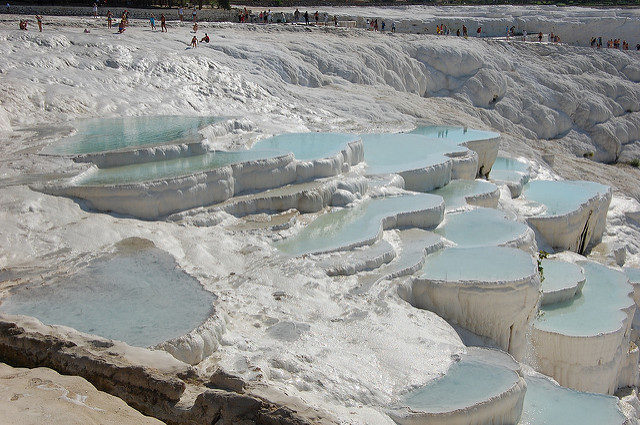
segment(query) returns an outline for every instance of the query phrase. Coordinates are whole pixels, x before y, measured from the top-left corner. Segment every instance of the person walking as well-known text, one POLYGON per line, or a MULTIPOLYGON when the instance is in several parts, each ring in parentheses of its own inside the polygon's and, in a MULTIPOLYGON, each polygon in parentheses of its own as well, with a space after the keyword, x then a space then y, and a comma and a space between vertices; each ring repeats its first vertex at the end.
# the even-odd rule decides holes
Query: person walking
POLYGON ((152 15, 151 14, 150 20, 150 24, 152 31, 155 31, 156 27, 155 26, 155 17, 152 15))
POLYGON ((38 15, 35 16, 35 17, 37 21, 39 30, 39 32, 42 32, 42 16, 38 15))
POLYGON ((161 22, 161 32, 167 32, 166 21, 165 15, 163 14, 162 13, 160 18, 161 22))
POLYGON ((196 36, 194 35, 192 39, 190 44, 192 48, 196 48, 197 46, 198 41, 196 36))

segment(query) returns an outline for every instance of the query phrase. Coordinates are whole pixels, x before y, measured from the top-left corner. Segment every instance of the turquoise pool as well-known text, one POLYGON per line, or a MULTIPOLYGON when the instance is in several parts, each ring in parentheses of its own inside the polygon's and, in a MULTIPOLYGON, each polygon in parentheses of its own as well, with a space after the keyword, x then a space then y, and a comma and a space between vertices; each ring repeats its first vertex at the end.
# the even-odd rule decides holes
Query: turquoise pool
POLYGON ((505 392, 515 384, 519 378, 516 372, 508 368, 471 359, 463 359, 452 364, 444 376, 434 380, 425 385, 406 394, 402 400, 403 404, 415 411, 434 413, 442 413, 469 407, 505 392))
POLYGON ((157 180, 178 177, 200 172, 211 170, 225 166, 253 160, 272 158, 282 155, 282 152, 244 150, 246 151, 221 151, 211 152, 201 155, 185 157, 162 161, 156 161, 108 168, 94 169, 82 174, 73 182, 77 185, 84 186, 122 184, 157 180))
POLYGON ((253 146, 251 150, 260 151, 277 151, 283 154, 291 152, 297 160, 306 161, 310 161, 329 157, 336 154, 346 148, 349 143, 358 140, 360 137, 356 135, 337 133, 327 133, 314 132, 310 133, 292 133, 282 134, 258 141, 253 146))
POLYGON ((465 127, 455 126, 421 126, 413 130, 410 134, 418 134, 429 137, 448 141, 456 144, 470 141, 491 139, 500 137, 499 133, 488 131, 469 129, 465 127))
POLYGON ((527 383, 527 388, 522 415, 519 425, 624 425, 626 419, 618 407, 616 397, 599 394, 581 392, 559 386, 544 378, 527 376, 525 379, 527 383))
POLYGON ((449 210, 457 209, 467 205, 466 197, 471 197, 491 193, 497 190, 497 186, 485 180, 453 180, 443 187, 430 192, 430 193, 444 197, 446 209, 449 210))
POLYGON ((185 334, 196 328, 212 314, 212 305, 215 295, 203 289, 197 280, 178 268, 172 256, 156 248, 147 248, 141 250, 117 254, 106 258, 95 259, 71 274, 36 284, 27 284, 16 288, 0 305, 0 311, 12 314, 21 314, 36 317, 44 323, 70 326, 80 331, 122 341, 135 346, 151 346, 185 334))
POLYGON ((599 194, 605 194, 609 188, 598 183, 585 181, 556 181, 537 180, 529 182, 524 188, 523 195, 528 199, 539 203, 545 205, 547 209, 543 216, 553 216, 566 214, 575 210, 589 199, 599 194))
POLYGON ((581 267, 572 263, 559 260, 546 259, 541 262, 543 269, 544 279, 541 285, 544 293, 554 292, 571 287, 575 287, 577 283, 585 280, 585 277, 581 267))
POLYGON ((365 134, 361 136, 364 144, 364 157, 367 164, 367 173, 371 175, 387 174, 419 169, 445 162, 449 160, 444 153, 466 152, 467 148, 460 146, 456 142, 434 140, 417 134, 389 133, 391 134, 365 134))
POLYGON ((601 333, 613 332, 619 328, 626 317, 626 313, 622 309, 634 304, 629 295, 632 291, 632 286, 628 283, 628 279, 625 274, 594 262, 587 261, 578 263, 584 270, 586 281, 581 293, 574 298, 560 303, 542 306, 540 310, 542 314, 537 318, 534 324, 538 329, 573 336, 592 336, 601 333))
POLYGON ((528 226, 522 223, 507 219, 504 212, 487 208, 479 208, 453 214, 447 214, 444 221, 438 226, 434 232, 453 242, 458 246, 463 247, 496 246, 506 244, 524 236, 529 232, 528 226))
POLYGON ((143 146, 162 144, 177 140, 197 137, 199 129, 223 119, 219 117, 187 116, 140 116, 138 117, 129 117, 85 120, 73 124, 77 131, 75 135, 63 139, 60 144, 51 148, 52 153, 71 155, 75 155, 115 150, 143 146))
POLYGON ((281 251, 291 255, 300 255, 310 253, 333 251, 349 246, 362 244, 366 241, 377 236, 384 218, 397 213, 425 210, 434 208, 442 203, 442 198, 434 195, 418 193, 416 194, 367 200, 351 208, 346 208, 324 214, 308 225, 297 234, 274 245, 281 251))
POLYGON ((462 248, 449 248, 427 256, 421 272, 421 278, 432 280, 457 281, 476 281, 480 283, 484 282, 511 281, 530 276, 538 272, 530 255, 521 250, 513 248, 490 246, 484 247, 462 248))

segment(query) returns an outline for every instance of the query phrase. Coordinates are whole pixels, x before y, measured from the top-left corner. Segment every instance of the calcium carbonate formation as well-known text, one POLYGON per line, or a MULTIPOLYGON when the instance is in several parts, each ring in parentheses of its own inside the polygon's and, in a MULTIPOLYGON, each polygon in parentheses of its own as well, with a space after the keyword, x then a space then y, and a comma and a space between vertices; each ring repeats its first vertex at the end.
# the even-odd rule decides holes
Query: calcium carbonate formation
MULTIPOLYGON (((585 405, 576 415, 605 418, 599 424, 621 424, 625 420, 613 397, 578 392, 609 394, 638 382, 638 350, 632 342, 632 324, 636 306, 631 296, 638 279, 634 269, 623 273, 582 258, 570 263, 559 259, 538 259, 538 244, 581 254, 602 238, 612 194, 609 187, 589 182, 530 180, 530 167, 518 159, 497 157, 500 134, 455 127, 420 127, 410 133, 349 134, 337 133, 290 133, 261 139, 245 150, 217 150, 199 133, 218 135, 238 125, 238 119, 195 117, 141 117, 111 122, 77 124, 75 135, 49 153, 92 164, 76 176, 32 187, 42 193, 71 197, 93 211, 108 212, 172 225, 214 227, 234 217, 238 231, 252 227, 270 242, 275 263, 262 263, 259 273, 277 273, 276 262, 302 261, 339 282, 356 281, 348 297, 365 297, 373 288, 390 294, 395 303, 407 303, 418 313, 425 309, 495 349, 463 347, 446 360, 441 375, 395 383, 393 393, 370 395, 371 403, 399 424, 552 424, 547 406, 557 411, 585 405), (514 198, 515 211, 498 210, 503 192, 514 198), (518 362, 529 363, 540 375, 518 362), (518 214, 517 205, 525 205, 524 213, 518 214), (163 131, 154 134, 160 121, 163 131)), ((227 344, 246 344, 233 335, 233 320, 216 310, 216 295, 202 288, 199 280, 179 269, 170 255, 144 241, 122 242, 105 258, 90 259, 84 267, 110 271, 117 284, 101 280, 87 293, 78 290, 88 278, 79 272, 48 286, 19 286, 5 294, 0 311, 31 315, 47 323, 64 325, 136 345, 165 350, 179 360, 196 365, 227 344), (59 297, 72 291, 80 296, 85 310, 70 306, 58 311, 49 304, 63 301, 47 296, 53 290, 59 297), (95 292, 118 296, 119 321, 105 320, 104 299, 95 292), (149 317, 137 317, 132 306, 152 297, 159 311, 144 310, 149 317), (133 262, 147 271, 158 269, 147 282, 126 268, 133 262), (178 312, 184 323, 166 317, 168 311, 178 312), (158 333, 154 338, 137 338, 131 331, 150 337, 152 329, 158 333)), ((309 324, 269 319, 264 333, 291 345, 307 337, 309 324)), ((299 371, 289 359, 274 360, 275 380, 299 371)), ((335 321, 367 320, 366 312, 356 311, 335 321)), ((288 294, 272 293, 275 303, 288 294)), ((388 301, 370 299, 385 309, 388 301)))

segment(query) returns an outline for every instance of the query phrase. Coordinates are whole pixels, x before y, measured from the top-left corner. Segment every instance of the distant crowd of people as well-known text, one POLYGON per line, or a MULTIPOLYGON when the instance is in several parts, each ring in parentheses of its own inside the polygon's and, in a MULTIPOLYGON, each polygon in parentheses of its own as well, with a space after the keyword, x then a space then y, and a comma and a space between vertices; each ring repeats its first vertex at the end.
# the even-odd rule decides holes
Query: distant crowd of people
MULTIPOLYGON (((245 7, 238 12, 238 22, 243 23, 287 23, 287 15, 283 12, 274 13, 270 9, 263 11, 256 15, 245 7)), ((322 22, 325 26, 331 21, 334 26, 338 26, 338 19, 335 14, 331 19, 329 13, 316 11, 311 16, 307 10, 303 14, 297 8, 293 14, 293 23, 304 23, 308 25, 315 21, 316 26, 322 22)), ((603 41, 602 37, 591 37, 590 46, 599 49, 603 47, 620 50, 631 50, 628 42, 619 38, 603 41)), ((372 31, 385 31, 388 27, 384 19, 366 19, 366 28, 372 31)), ((118 33, 123 33, 128 26, 130 15, 129 10, 124 10, 118 24, 118 33)), ((444 23, 436 26, 436 35, 451 35, 454 30, 444 23)), ((197 16, 198 10, 194 6, 190 13, 193 23, 193 33, 197 34, 198 28, 197 16)), ((459 28, 455 28, 455 36, 468 38, 468 27, 464 24, 459 28)), ((507 40, 518 37, 515 26, 505 28, 507 40)), ((547 41, 551 43, 561 43, 560 37, 552 32, 547 35, 547 41)), ((161 12, 160 17, 161 32, 167 32, 166 18, 165 14, 161 12)), ((109 9, 106 15, 108 28, 112 28, 114 18, 112 13, 109 9)), ((152 13, 148 21, 152 31, 157 30, 155 17, 152 13)), ((43 18, 39 15, 35 15, 39 31, 43 31, 43 18)), ((19 28, 26 31, 28 27, 28 19, 20 19, 19 28)), ((178 7, 178 19, 183 22, 185 18, 184 8, 178 7)), ((93 16, 98 19, 98 2, 93 4, 93 16)), ((194 35, 190 43, 191 47, 196 47, 198 43, 198 38, 194 35)), ((535 37, 538 42, 542 42, 544 38, 543 32, 539 32, 535 37)), ((528 32, 524 29, 521 35, 523 41, 528 41, 528 32)), ((477 37, 482 37, 482 26, 478 26, 476 30, 477 37)), ((206 34, 199 42, 210 42, 210 37, 206 34)), ((390 31, 396 33, 396 23, 392 21, 390 31)), ((640 51, 640 43, 635 46, 636 50, 640 51)), ((6 9, 10 8, 9 2, 6 9)))

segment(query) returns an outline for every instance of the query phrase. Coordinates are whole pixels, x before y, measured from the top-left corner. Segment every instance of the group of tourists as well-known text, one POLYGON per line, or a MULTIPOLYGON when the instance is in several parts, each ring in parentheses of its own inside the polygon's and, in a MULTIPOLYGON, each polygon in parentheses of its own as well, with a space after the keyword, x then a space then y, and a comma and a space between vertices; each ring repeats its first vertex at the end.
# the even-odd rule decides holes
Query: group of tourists
MULTIPOLYGON (((192 38, 190 45, 193 48, 197 47, 198 43, 198 40, 196 36, 194 35, 192 38)), ((200 41, 200 43, 204 42, 205 43, 209 43, 210 39, 207 33, 205 33, 205 35, 200 41)))
MULTIPOLYGON (((452 34, 453 30, 448 25, 444 24, 439 24, 441 25, 436 25, 436 35, 444 35, 448 36, 452 34)), ((456 28, 455 35, 458 37, 463 36, 464 38, 468 38, 468 30, 467 26, 463 24, 461 28, 456 28)), ((476 33, 477 37, 482 37, 482 26, 477 26, 476 33)), ((395 27, 395 23, 394 26, 395 27)))
MULTIPOLYGON (((19 29, 27 31, 28 29, 28 20, 24 19, 19 21, 19 29)), ((35 15, 35 16, 39 30, 39 32, 42 32, 43 26, 42 16, 38 15, 35 15)))
MULTIPOLYGON (((281 11, 276 18, 270 9, 260 12, 257 16, 245 7, 238 15, 238 21, 242 23, 251 22, 266 23, 279 22, 283 23, 287 22, 285 14, 281 11)), ((605 44, 607 49, 630 50, 629 43, 618 38, 608 40, 604 44, 602 37, 592 37, 590 41, 590 47, 601 49, 605 44)), ((387 24, 383 19, 366 19, 366 28, 372 31, 380 31, 384 32, 387 28, 387 24)), ((293 23, 304 22, 309 26, 311 19, 308 11, 301 13, 297 8, 293 14, 293 23)), ((128 26, 130 14, 128 10, 124 10, 118 25, 118 33, 123 33, 128 26)), ((329 14, 325 12, 321 15, 317 10, 311 15, 317 26, 322 20, 326 26, 329 21, 329 14)), ((436 35, 451 35, 453 30, 448 25, 443 23, 436 26, 436 35)), ((455 32, 456 36, 468 37, 468 28, 463 24, 461 28, 457 28, 455 32)), ((194 34, 198 32, 197 13, 195 6, 192 11, 193 29, 194 34)), ((547 35, 547 41, 551 43, 561 43, 561 38, 552 32, 547 35)), ((516 29, 514 25, 505 29, 507 40, 516 36, 516 29)), ((166 18, 163 12, 160 16, 161 32, 167 32, 166 18)), ((109 9, 106 14, 108 28, 112 28, 113 14, 109 9)), ((40 33, 43 29, 43 18, 39 15, 35 15, 40 33)), ((28 20, 19 20, 19 29, 27 31, 28 20)), ((152 31, 156 31, 155 16, 151 15, 149 22, 152 31)), ((178 10, 178 17, 180 21, 184 21, 184 11, 181 6, 178 10)), ((189 45, 196 47, 198 43, 198 38, 194 35, 189 45)), ((541 31, 536 36, 538 42, 542 42, 544 37, 541 31)), ((334 26, 338 26, 338 18, 334 15, 331 20, 334 26)), ((527 41, 528 32, 523 29, 522 40, 527 41)), ((96 18, 98 3, 93 4, 93 14, 96 18)), ((209 43, 209 37, 205 32, 205 36, 199 41, 209 43)), ((482 27, 478 26, 476 33, 479 38, 482 33, 482 27)), ((391 32, 396 32, 396 24, 392 21, 391 32)), ((640 43, 635 46, 636 50, 640 51, 640 43)))
MULTIPOLYGON (((382 19, 379 25, 378 20, 377 18, 374 20, 367 20, 367 25, 370 31, 380 31, 384 32, 386 28, 386 22, 382 19)), ((393 22, 392 25, 391 31, 395 33, 395 22, 393 22)))
MULTIPOLYGON (((629 50, 629 44, 626 40, 622 40, 615 38, 617 39, 609 39, 606 43, 606 48, 611 48, 619 50, 620 49, 625 50, 629 50)), ((597 38, 593 37, 590 43, 591 47, 599 49, 603 47, 603 41, 601 36, 597 38)), ((636 44, 636 50, 640 50, 640 44, 636 44)))

